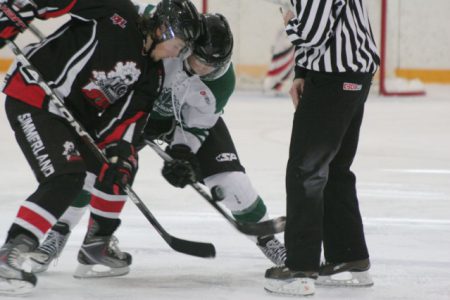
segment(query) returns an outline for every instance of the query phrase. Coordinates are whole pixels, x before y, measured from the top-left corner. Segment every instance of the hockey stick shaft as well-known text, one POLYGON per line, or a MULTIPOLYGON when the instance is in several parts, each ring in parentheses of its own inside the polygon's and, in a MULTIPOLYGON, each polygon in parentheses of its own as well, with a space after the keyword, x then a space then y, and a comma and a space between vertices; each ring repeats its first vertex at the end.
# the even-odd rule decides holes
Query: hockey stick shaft
MULTIPOLYGON (((284 231, 285 223, 285 217, 279 217, 279 218, 257 223, 243 223, 239 222, 232 217, 212 198, 210 194, 203 189, 201 185, 197 183, 190 184, 190 186, 197 192, 210 204, 232 225, 240 232, 249 235, 262 236, 274 234, 284 231)), ((163 160, 167 161, 171 161, 172 157, 168 154, 158 145, 152 141, 146 140, 145 139, 145 143, 157 153, 163 160)))
MULTIPOLYGON (((41 88, 42 88, 49 99, 58 109, 63 118, 67 121, 99 161, 103 163, 108 163, 108 160, 102 151, 98 147, 93 139, 80 123, 74 118, 72 113, 67 109, 63 101, 51 87, 45 82, 44 78, 38 70, 34 67, 15 42, 7 40, 6 42, 21 64, 26 69, 41 88)), ((187 254, 202 257, 215 257, 215 249, 213 245, 209 243, 205 243, 183 240, 170 235, 157 220, 129 185, 125 185, 124 190, 132 201, 140 210, 161 236, 174 250, 187 254)), ((32 33, 39 32, 35 27, 32 33)), ((36 35, 39 37, 43 35, 36 35)))

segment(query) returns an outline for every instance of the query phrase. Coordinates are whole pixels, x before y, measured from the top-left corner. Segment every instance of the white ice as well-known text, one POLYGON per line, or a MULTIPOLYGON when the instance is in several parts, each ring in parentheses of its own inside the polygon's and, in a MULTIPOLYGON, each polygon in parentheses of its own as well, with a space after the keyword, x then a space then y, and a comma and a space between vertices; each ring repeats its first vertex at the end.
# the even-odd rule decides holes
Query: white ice
MULTIPOLYGON (((371 270, 375 283, 371 288, 318 288, 314 299, 450 299, 450 86, 427 86, 428 96, 416 98, 381 98, 373 94, 368 101, 362 130, 359 151, 353 167, 357 175, 360 204, 373 266, 371 270)), ((86 216, 74 231, 63 254, 48 272, 38 277, 38 285, 28 299, 64 300, 87 299, 151 299, 166 300, 231 299, 236 300, 287 299, 267 294, 263 289, 265 269, 271 266, 251 241, 233 228, 193 191, 172 188, 160 176, 161 160, 148 148, 141 153, 140 169, 134 189, 158 219, 171 234, 181 238, 212 242, 217 247, 216 259, 202 259, 180 254, 169 248, 131 201, 127 204, 122 215, 123 223, 118 232, 121 248, 131 253, 134 260, 130 274, 124 277, 90 280, 76 280, 71 276, 77 264, 76 256, 86 228, 86 216)), ((268 97, 257 93, 237 92, 227 107, 225 117, 241 158, 254 185, 265 201, 272 216, 284 215, 285 210, 284 178, 293 110, 289 99, 268 97)), ((14 138, 3 109, 0 111, 0 238, 2 242, 20 204, 36 187, 36 182, 14 138)))

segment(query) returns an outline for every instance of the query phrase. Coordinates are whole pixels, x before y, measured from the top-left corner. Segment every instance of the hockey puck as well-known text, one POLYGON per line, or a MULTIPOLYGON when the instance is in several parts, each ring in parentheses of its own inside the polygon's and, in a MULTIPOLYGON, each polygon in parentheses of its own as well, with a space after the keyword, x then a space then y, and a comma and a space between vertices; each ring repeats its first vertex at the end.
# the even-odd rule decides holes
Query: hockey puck
POLYGON ((225 197, 223 190, 220 186, 217 185, 213 187, 212 186, 211 191, 212 199, 217 202, 220 201, 222 201, 225 197))

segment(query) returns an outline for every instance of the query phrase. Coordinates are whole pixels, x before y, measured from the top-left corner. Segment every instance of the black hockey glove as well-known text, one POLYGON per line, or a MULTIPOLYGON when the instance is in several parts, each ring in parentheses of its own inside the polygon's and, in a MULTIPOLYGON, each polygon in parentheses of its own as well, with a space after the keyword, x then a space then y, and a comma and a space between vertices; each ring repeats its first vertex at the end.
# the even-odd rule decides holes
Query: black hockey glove
POLYGON ((146 140, 151 141, 159 140, 165 142, 169 144, 171 143, 175 126, 176 123, 171 119, 169 120, 160 120, 149 118, 145 127, 143 135, 141 136, 141 140, 137 143, 136 147, 138 151, 139 151, 146 146, 146 140))
POLYGON ((9 0, 5 1, 0 1, 0 48, 5 45, 5 40, 14 40, 18 33, 25 31, 28 27, 28 23, 30 23, 33 19, 36 14, 36 6, 33 1, 27 0, 9 0))
POLYGON ((127 142, 121 141, 107 145, 105 149, 105 154, 109 161, 109 163, 104 163, 97 178, 97 184, 105 191, 111 191, 115 184, 123 188, 127 183, 131 185, 138 168, 138 156, 133 145, 127 142))
POLYGON ((200 169, 198 161, 194 154, 188 146, 183 144, 178 144, 171 147, 167 147, 166 152, 174 159, 171 161, 165 161, 163 166, 162 173, 163 177, 171 184, 176 187, 184 188, 186 185, 191 184, 197 182, 200 178, 200 169))
POLYGON ((176 125, 176 123, 173 119, 167 120, 161 120, 149 118, 149 119, 144 130, 144 135, 146 139, 150 140, 154 140, 156 139, 161 140, 169 144, 171 142, 176 125))

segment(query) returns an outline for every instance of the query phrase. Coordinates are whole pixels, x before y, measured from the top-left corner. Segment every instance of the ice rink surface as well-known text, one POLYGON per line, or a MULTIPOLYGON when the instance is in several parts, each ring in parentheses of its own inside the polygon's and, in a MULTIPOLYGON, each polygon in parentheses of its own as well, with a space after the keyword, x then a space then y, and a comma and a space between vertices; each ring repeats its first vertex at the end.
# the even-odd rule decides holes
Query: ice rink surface
MULTIPOLYGON (((428 299, 439 300, 450 299, 450 86, 427 86, 427 97, 411 98, 381 98, 372 94, 368 101, 362 129, 359 151, 353 167, 358 177, 358 191, 372 263, 371 271, 375 284, 372 288, 317 288, 316 295, 310 299, 428 299)), ((226 299, 234 300, 287 299, 267 294, 263 289, 265 269, 271 266, 251 241, 233 228, 198 195, 189 189, 182 190, 173 188, 160 177, 161 160, 149 148, 141 151, 140 169, 134 188, 149 208, 168 231, 177 237, 215 243, 217 254, 216 259, 201 259, 177 253, 168 247, 131 201, 126 205, 122 216, 123 222, 117 234, 122 250, 130 252, 134 256, 130 274, 124 277, 89 280, 76 280, 71 276, 77 264, 76 255, 84 235, 87 221, 87 215, 74 231, 65 250, 56 264, 51 266, 48 272, 38 277, 38 284, 34 292, 27 299, 65 300, 86 299, 140 299, 173 300, 226 299)), ((293 110, 289 99, 263 95, 251 92, 237 92, 227 107, 224 117, 234 138, 241 159, 255 187, 265 201, 271 214, 276 216, 285 214, 284 174, 287 156, 293 110)), ((34 178, 14 139, 3 109, 0 114, 0 238, 2 242, 20 204, 37 187, 34 178)))

